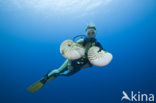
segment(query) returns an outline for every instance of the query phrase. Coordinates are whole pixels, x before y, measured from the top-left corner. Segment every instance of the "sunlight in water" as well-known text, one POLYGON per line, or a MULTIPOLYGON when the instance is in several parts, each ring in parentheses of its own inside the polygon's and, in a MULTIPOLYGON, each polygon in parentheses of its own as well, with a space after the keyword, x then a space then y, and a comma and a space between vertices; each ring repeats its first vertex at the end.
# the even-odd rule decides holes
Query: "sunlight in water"
POLYGON ((31 10, 37 12, 35 11, 42 13, 46 13, 50 15, 51 14, 56 13, 60 15, 75 14, 81 14, 81 16, 84 15, 88 14, 91 10, 92 13, 99 7, 103 5, 106 5, 110 3, 112 1, 110 0, 10 0, 12 1, 8 0, 0 0, 2 2, 13 3, 16 7, 16 8, 20 9, 27 8, 31 10))

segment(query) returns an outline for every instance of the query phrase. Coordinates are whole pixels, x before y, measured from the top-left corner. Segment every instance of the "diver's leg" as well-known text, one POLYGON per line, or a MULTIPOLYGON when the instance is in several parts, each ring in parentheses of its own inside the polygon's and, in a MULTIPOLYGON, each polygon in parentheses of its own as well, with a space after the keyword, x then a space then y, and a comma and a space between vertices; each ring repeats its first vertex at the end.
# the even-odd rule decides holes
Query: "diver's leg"
POLYGON ((63 70, 64 72, 66 68, 67 70, 68 62, 70 61, 66 60, 62 66, 58 69, 51 71, 53 72, 48 73, 41 79, 26 89, 31 92, 32 92, 32 93, 37 91, 44 86, 45 83, 57 77, 59 73, 63 72, 63 70))
POLYGON ((59 73, 64 72, 66 69, 67 71, 67 68, 69 60, 66 60, 60 68, 52 70, 49 74, 48 72, 48 76, 49 78, 55 76, 59 76, 59 73))
POLYGON ((60 76, 69 76, 70 73, 71 75, 71 71, 69 69, 63 72, 64 73, 59 73, 60 76))
POLYGON ((69 76, 73 75, 79 71, 80 71, 80 68, 76 68, 76 67, 72 69, 71 70, 69 65, 68 67, 69 68, 65 71, 61 73, 59 73, 59 76, 69 76))
POLYGON ((58 76, 59 76, 59 74, 67 70, 67 65, 68 67, 69 60, 67 59, 62 65, 60 68, 52 70, 50 73, 47 73, 43 80, 44 81, 48 82, 48 81, 52 80, 58 76))

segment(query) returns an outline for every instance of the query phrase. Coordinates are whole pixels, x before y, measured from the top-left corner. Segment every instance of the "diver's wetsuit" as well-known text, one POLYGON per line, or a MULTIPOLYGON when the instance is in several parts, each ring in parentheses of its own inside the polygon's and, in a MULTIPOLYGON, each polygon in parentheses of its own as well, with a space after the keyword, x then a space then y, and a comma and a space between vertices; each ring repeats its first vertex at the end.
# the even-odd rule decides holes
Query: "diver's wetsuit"
POLYGON ((61 67, 55 70, 54 70, 48 74, 48 76, 49 78, 53 76, 55 77, 58 76, 70 76, 81 70, 82 68, 86 68, 85 65, 87 65, 87 67, 91 67, 92 65, 89 61, 87 57, 87 53, 90 47, 94 46, 98 46, 102 51, 103 48, 99 42, 96 42, 98 41, 94 38, 95 39, 81 39, 76 42, 81 45, 85 48, 85 55, 79 59, 75 60, 71 60, 73 61, 67 59, 61 67))

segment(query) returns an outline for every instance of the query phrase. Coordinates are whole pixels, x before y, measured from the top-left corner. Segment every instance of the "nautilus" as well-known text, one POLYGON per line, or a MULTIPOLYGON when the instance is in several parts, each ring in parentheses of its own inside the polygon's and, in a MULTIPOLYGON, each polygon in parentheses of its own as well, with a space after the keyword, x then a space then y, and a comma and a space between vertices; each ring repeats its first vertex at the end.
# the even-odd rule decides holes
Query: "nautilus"
POLYGON ((80 58, 85 54, 85 50, 81 45, 76 43, 71 40, 66 40, 61 44, 60 48, 60 52, 62 55, 63 56, 68 59, 71 60, 79 59, 80 58))
POLYGON ((100 50, 100 48, 96 46, 94 46, 89 49, 87 55, 88 53, 88 59, 90 62, 92 64, 96 66, 101 66, 99 67, 104 66, 105 66, 110 63, 113 57, 112 54, 103 50, 100 50))

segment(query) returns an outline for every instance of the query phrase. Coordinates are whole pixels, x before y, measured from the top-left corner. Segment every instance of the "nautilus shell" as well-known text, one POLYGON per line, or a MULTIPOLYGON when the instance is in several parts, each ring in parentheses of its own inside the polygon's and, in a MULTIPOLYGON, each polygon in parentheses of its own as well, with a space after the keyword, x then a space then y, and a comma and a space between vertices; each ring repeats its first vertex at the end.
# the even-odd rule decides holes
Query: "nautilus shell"
POLYGON ((95 46, 94 46, 89 49, 87 55, 88 53, 88 58, 91 64, 95 65, 96 66, 104 66, 110 63, 112 59, 113 55, 112 57, 112 54, 107 52, 103 50, 99 51, 101 49, 99 47, 95 46))
POLYGON ((76 43, 71 40, 66 40, 61 44, 60 48, 60 52, 62 55, 63 56, 68 59, 71 60, 73 60, 81 58, 85 53, 85 49, 80 45, 76 43))

